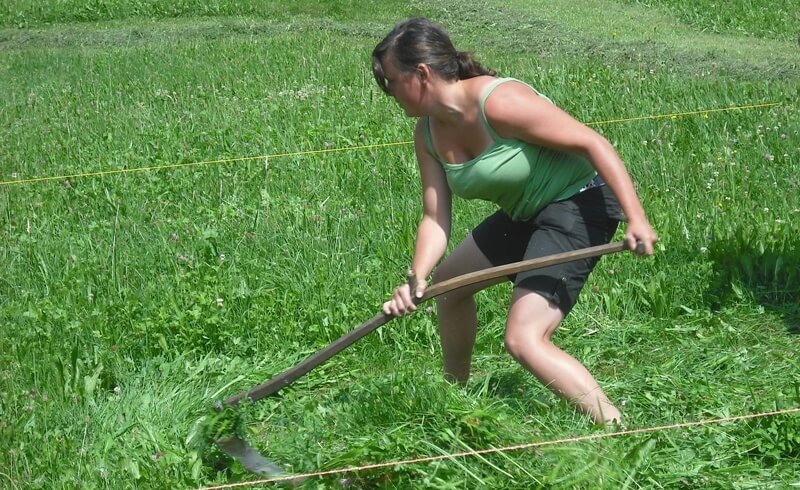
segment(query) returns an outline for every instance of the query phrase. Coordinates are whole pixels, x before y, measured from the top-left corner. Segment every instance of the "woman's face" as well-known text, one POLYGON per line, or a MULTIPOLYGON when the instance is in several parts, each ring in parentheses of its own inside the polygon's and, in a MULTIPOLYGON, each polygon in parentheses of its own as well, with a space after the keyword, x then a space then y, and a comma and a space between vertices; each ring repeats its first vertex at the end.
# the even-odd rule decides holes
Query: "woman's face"
POLYGON ((405 112, 407 116, 416 117, 420 116, 420 105, 423 93, 421 79, 419 72, 415 72, 402 71, 397 68, 392 57, 387 55, 382 61, 384 76, 385 76, 389 93, 396 101, 405 112))

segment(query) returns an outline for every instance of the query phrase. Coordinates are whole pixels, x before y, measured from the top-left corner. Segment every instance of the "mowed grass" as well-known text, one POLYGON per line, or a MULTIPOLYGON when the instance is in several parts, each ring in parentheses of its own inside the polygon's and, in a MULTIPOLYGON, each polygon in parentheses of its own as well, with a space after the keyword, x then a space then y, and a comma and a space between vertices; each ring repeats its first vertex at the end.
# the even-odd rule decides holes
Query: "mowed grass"
POLYGON ((759 1, 743 0, 730 0, 723 3, 712 0, 627 0, 627 3, 638 3, 648 6, 661 6, 667 8, 685 22, 703 30, 718 33, 732 33, 755 37, 763 37, 794 41, 800 36, 798 25, 800 21, 800 8, 790 0, 759 1))
MULTIPOLYGON (((656 257, 641 261, 625 253, 604 258, 571 316, 557 333, 557 342, 585 362, 624 409, 629 429, 799 407, 800 239, 798 85, 792 47, 778 47, 748 16, 739 20, 775 57, 768 74, 751 51, 715 52, 715 37, 691 22, 662 45, 632 29, 612 37, 598 1, 592 16, 579 16, 563 1, 533 13, 530 6, 437 1, 422 3, 293 2, 288 10, 279 2, 109 3, 103 15, 87 16, 89 2, 7 3, 0 15, 0 137, 0 252, 4 265, 0 286, 0 485, 11 488, 191 488, 253 480, 239 465, 225 460, 202 439, 212 403, 280 373, 374 315, 408 265, 420 211, 418 175, 410 144, 413 123, 373 86, 368 53, 399 18, 422 13, 447 24, 459 45, 506 75, 524 79, 610 139, 628 164, 661 242, 656 257), (725 108, 760 103, 779 105, 621 122, 604 121, 725 108), (131 172, 37 181, 29 179, 122 170, 131 172), (214 161, 203 165, 135 171, 141 168, 214 161)), ((501 336, 510 289, 506 284, 481 294, 473 379, 464 390, 442 381, 435 312, 426 310, 389 324, 274 397, 247 408, 244 431, 252 444, 292 471, 303 472, 598 434, 586 419, 555 399, 504 352, 501 336)), ((332 487, 345 476, 355 488, 700 488, 789 487, 799 481, 800 427, 794 414, 382 469, 307 480, 305 488, 332 487)), ((456 201, 455 242, 492 209, 488 204, 456 201)), ((609 3, 605 11, 665 20, 671 10, 609 3)), ((754 38, 728 32, 724 38, 747 44, 754 38)))

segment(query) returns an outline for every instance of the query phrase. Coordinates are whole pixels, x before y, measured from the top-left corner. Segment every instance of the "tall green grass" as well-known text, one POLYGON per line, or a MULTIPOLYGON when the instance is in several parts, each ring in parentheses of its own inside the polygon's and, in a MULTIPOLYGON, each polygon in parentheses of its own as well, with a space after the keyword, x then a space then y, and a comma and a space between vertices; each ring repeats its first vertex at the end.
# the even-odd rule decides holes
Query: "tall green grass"
MULTIPOLYGON (((289 156, 279 154, 401 142, 410 139, 413 123, 375 88, 369 69, 369 51, 396 19, 417 12, 450 23, 459 43, 505 75, 523 78, 584 122, 725 107, 742 103, 780 102, 776 107, 597 125, 626 160, 661 240, 657 256, 643 261, 624 254, 604 258, 576 308, 557 334, 559 344, 583 360, 624 409, 631 428, 799 405, 797 359, 799 240, 797 80, 760 78, 754 72, 667 61, 649 51, 632 58, 624 45, 603 45, 586 58, 568 24, 542 24, 544 44, 509 45, 531 33, 522 10, 444 2, 415 5, 381 3, 373 14, 353 3, 297 2, 274 19, 252 9, 278 9, 278 4, 245 3, 176 4, 186 18, 174 20, 163 3, 111 4, 109 15, 80 20, 88 4, 55 3, 36 28, 0 31, 0 257, 5 265, 0 284, 0 479, 9 488, 173 488, 228 483, 251 478, 199 438, 211 403, 284 370, 374 315, 407 266, 420 210, 417 169, 410 145, 289 156), (252 160, 33 183, 12 183, 23 179, 216 160, 263 155, 252 160)), ((474 378, 464 390, 442 381, 434 311, 394 321, 292 386, 246 410, 246 433, 253 444, 295 471, 309 471, 568 437, 595 431, 583 417, 555 399, 504 352, 501 336, 510 289, 505 284, 481 294, 474 378)), ((787 486, 797 482, 797 416, 785 416, 738 423, 386 469, 346 476, 360 488, 697 487, 787 486)), ((457 200, 453 239, 461 239, 492 207, 457 200)), ((34 11, 27 3, 8 3, 9 12, 34 11)), ((309 480, 308 487, 335 485, 333 478, 309 480)), ((739 58, 737 68, 759 61, 739 58)))

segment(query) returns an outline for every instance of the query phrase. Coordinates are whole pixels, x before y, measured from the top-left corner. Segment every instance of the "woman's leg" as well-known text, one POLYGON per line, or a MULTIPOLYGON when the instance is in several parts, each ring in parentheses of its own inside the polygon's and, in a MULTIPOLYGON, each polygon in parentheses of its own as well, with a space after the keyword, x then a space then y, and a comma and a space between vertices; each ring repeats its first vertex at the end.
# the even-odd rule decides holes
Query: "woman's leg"
POLYGON ((620 413, 607 397, 589 371, 578 361, 552 343, 551 336, 563 318, 563 311, 538 294, 517 286, 514 290, 506 327, 505 344, 510 354, 552 391, 559 396, 572 402, 583 412, 591 416, 596 423, 619 421, 620 413))
MULTIPOLYGON (((475 293, 489 286, 506 280, 504 277, 457 289, 436 298, 440 338, 443 353, 445 377, 449 380, 463 384, 469 379, 472 351, 476 339, 477 320, 476 306, 473 297, 475 293)), ((437 283, 460 275, 492 267, 490 262, 481 251, 470 234, 443 262, 433 274, 433 282, 437 283)))

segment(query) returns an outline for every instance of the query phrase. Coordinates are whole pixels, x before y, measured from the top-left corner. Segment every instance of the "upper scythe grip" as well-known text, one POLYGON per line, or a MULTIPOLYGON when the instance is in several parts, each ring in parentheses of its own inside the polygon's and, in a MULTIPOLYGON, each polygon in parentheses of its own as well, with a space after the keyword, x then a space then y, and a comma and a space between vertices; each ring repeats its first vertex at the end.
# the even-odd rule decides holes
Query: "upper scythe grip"
MULTIPOLYGON (((619 252, 628 248, 624 242, 620 241, 603 245, 586 248, 508 264, 466 274, 435 284, 426 289, 421 298, 414 298, 415 303, 419 304, 435 297, 466 286, 501 277, 564 263, 619 252)), ((381 313, 372 318, 298 364, 261 384, 224 400, 225 405, 237 405, 244 397, 253 402, 274 394, 295 381, 368 334, 393 319, 393 315, 381 313)), ((641 253, 640 242, 636 248, 641 253)), ((217 409, 221 408, 221 404, 217 403, 217 409)))

